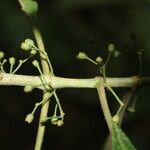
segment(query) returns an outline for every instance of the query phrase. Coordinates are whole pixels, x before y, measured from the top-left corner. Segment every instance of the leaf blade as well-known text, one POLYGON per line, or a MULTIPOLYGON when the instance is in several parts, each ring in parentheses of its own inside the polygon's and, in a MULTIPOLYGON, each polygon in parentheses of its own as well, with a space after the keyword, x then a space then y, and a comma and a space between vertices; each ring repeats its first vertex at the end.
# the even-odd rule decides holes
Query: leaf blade
POLYGON ((21 5, 21 9, 24 11, 27 16, 32 16, 36 14, 38 10, 38 3, 36 1, 32 0, 18 0, 19 4, 21 5))
POLYGON ((133 145, 129 139, 126 135, 117 124, 113 122, 112 125, 112 150, 136 150, 133 145))

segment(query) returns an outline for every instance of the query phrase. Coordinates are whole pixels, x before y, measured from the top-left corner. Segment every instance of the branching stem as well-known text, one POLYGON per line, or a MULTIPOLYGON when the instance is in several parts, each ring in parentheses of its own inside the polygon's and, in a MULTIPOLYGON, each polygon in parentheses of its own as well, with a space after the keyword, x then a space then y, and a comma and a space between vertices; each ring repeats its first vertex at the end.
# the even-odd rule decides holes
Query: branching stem
MULTIPOLYGON (((51 85, 53 89, 70 88, 96 88, 96 86, 99 81, 99 77, 87 78, 66 78, 54 76, 47 75, 43 75, 44 78, 46 82, 46 85, 51 85)), ((15 74, 1 73, 0 76, 0 86, 5 86, 3 85, 12 86, 24 86, 31 85, 32 87, 44 90, 43 84, 40 78, 42 76, 37 76, 19 75, 15 74)), ((144 86, 150 86, 150 77, 139 77, 134 76, 130 77, 106 77, 106 84, 110 87, 129 87, 131 88, 137 86, 143 87, 144 86)))

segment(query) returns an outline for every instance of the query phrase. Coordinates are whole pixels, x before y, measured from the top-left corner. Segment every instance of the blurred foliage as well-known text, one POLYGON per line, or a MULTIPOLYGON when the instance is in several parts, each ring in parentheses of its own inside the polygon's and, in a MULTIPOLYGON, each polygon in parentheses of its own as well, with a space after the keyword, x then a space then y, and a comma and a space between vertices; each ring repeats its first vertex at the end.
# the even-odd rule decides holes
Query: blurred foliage
MULTIPOLYGON (((41 29, 48 53, 54 66, 54 70, 56 75, 67 77, 93 77, 98 75, 98 68, 87 62, 80 62, 75 59, 76 54, 80 51, 84 51, 94 59, 98 56, 107 57, 107 46, 110 42, 115 44, 117 48, 123 53, 119 58, 113 59, 108 66, 107 73, 108 76, 127 76, 136 75, 138 65, 136 56, 131 49, 127 49, 133 44, 129 36, 132 33, 136 33, 137 37, 136 42, 137 49, 144 49, 143 58, 144 66, 143 71, 143 75, 148 76, 150 71, 149 67, 150 61, 150 41, 149 43, 150 32, 149 28, 150 24, 150 1, 148 0, 92 0, 44 0, 39 0, 39 10, 37 18, 41 29)), ((57 128, 52 126, 48 126, 43 150, 51 148, 69 150, 81 149, 94 150, 101 149, 107 133, 107 128, 98 102, 98 98, 95 90, 79 89, 64 89, 59 91, 63 106, 66 113, 66 120, 65 125, 61 128, 57 128)), ((38 90, 29 95, 25 95, 20 88, 7 88, 1 87, 0 93, 1 97, 0 111, 1 115, 0 136, 0 149, 6 150, 11 148, 16 149, 29 150, 33 148, 36 132, 37 120, 31 125, 26 125, 23 118, 31 111, 34 105, 35 101, 39 101, 41 96, 38 90)), ((0 42, 0 49, 4 51, 7 57, 15 56, 20 60, 28 55, 20 50, 20 44, 24 39, 33 37, 28 21, 21 11, 17 0, 0 0, 0 31, 1 35, 0 42)), ((137 104, 137 111, 132 115, 127 113, 123 127, 137 149, 144 150, 149 149, 150 145, 148 139, 150 135, 149 131, 150 123, 150 111, 149 92, 150 88, 146 87, 140 91, 140 98, 137 104)), ((37 74, 37 72, 28 62, 19 73, 32 74, 37 74)), ((112 100, 111 105, 113 105, 113 98, 108 94, 110 102, 112 100)), ((122 92, 117 91, 122 97, 122 92)))

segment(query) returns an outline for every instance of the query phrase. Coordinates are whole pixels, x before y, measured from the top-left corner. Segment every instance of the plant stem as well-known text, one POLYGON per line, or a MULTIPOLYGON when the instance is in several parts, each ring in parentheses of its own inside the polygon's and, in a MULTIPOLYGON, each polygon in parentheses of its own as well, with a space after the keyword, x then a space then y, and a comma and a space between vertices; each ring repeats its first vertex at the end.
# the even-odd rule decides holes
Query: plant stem
MULTIPOLYGON (((46 75, 42 76, 35 76, 23 75, 15 74, 1 73, 0 76, 0 86, 6 86, 4 85, 11 86, 22 86, 31 85, 32 87, 37 88, 43 90, 45 89, 41 80, 41 78, 45 77, 44 78, 46 83, 46 85, 51 85, 53 89, 72 88, 96 88, 96 86, 99 81, 99 77, 87 78, 66 78, 54 76, 46 75)), ((150 77, 138 77, 133 76, 135 77, 106 77, 106 84, 110 87, 129 87, 131 88, 137 86, 142 87, 146 86, 150 86, 150 77)))
POLYGON ((109 52, 109 54, 105 62, 102 66, 102 71, 104 80, 106 83, 106 67, 111 57, 112 53, 113 52, 109 52))
POLYGON ((106 67, 111 57, 112 53, 113 52, 109 52, 109 54, 104 64, 105 68, 106 67))
MULTIPOLYGON (((41 62, 43 73, 43 75, 48 75, 52 74, 53 71, 52 66, 51 64, 48 64, 47 59, 46 59, 44 54, 42 53, 43 52, 47 53, 45 51, 45 49, 41 34, 39 30, 35 24, 33 22, 32 26, 33 25, 32 27, 33 33, 35 37, 38 47, 39 48, 42 52, 41 52, 40 51, 41 62)), ((42 106, 40 116, 38 129, 37 134, 35 146, 35 150, 41 150, 43 142, 45 131, 45 126, 41 124, 42 119, 47 117, 49 106, 49 102, 46 103, 46 104, 42 106)))
POLYGON ((18 66, 16 68, 12 73, 13 74, 15 74, 24 63, 28 61, 28 58, 20 61, 18 66))
POLYGON ((43 72, 43 74, 49 74, 53 73, 53 69, 51 64, 50 62, 50 66, 48 65, 47 58, 44 57, 46 57, 45 54, 46 53, 44 43, 40 32, 37 26, 34 24, 32 28, 35 38, 37 42, 38 48, 42 51, 40 53, 41 61, 43 72))
POLYGON ((119 114, 122 109, 124 105, 124 104, 117 95, 111 87, 109 87, 106 83, 105 85, 112 94, 116 99, 120 105, 120 106, 116 114, 117 116, 119 114))
POLYGON ((105 89, 104 84, 104 80, 101 78, 100 82, 97 84, 97 88, 99 99, 101 104, 102 110, 104 114, 105 119, 107 123, 110 133, 111 135, 112 133, 112 118, 109 108, 106 97, 105 89))

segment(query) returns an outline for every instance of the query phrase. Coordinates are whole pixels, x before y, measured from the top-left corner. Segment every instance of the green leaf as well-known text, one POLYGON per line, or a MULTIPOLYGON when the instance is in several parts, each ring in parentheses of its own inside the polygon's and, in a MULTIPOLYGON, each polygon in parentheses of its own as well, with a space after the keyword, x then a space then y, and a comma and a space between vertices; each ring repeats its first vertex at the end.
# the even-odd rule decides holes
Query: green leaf
POLYGON ((31 16, 35 15, 38 10, 38 3, 36 1, 32 0, 18 0, 20 4, 22 9, 26 14, 27 16, 31 16))
POLYGON ((113 122, 112 125, 113 125, 112 128, 112 150, 136 150, 132 144, 129 139, 126 135, 117 124, 113 122))

